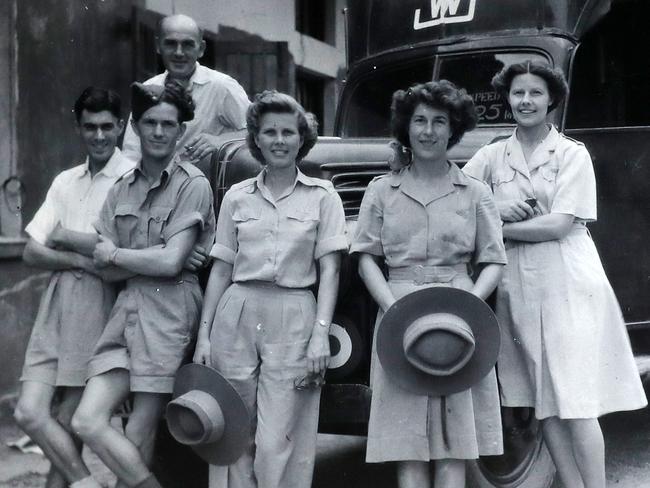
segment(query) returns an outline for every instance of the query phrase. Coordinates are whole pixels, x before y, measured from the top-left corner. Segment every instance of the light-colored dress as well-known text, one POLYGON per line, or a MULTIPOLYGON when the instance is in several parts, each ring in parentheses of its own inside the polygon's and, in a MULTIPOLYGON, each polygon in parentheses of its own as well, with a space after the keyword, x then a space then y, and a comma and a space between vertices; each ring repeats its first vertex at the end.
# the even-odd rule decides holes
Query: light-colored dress
POLYGON ((536 242, 507 241, 508 262, 502 282, 498 288, 496 309, 502 332, 502 347, 497 367, 503 405, 534 407, 537 419, 555 416, 562 418, 594 418, 609 412, 642 408, 647 403, 634 361, 619 305, 602 267, 598 254, 585 224, 596 219, 596 185, 591 159, 584 145, 560 134, 553 128, 535 150, 527 164, 515 134, 508 139, 485 146, 464 166, 465 173, 484 180, 491 186, 496 200, 537 198, 537 208, 542 214, 557 213, 575 216, 574 224, 567 236, 559 240, 536 242))
MULTIPOLYGON (((469 290, 473 283, 467 272, 468 265, 506 262, 498 213, 489 190, 483 183, 464 175, 455 165, 450 164, 445 189, 436 193, 414 178, 409 168, 375 179, 368 187, 364 196, 351 252, 360 252, 382 257, 389 269, 388 285, 397 299, 413 291, 430 286, 450 286, 469 290), (400 279, 419 266, 425 270, 424 280, 400 279)), ((494 369, 482 380, 470 389, 442 398, 414 394, 403 389, 387 377, 378 359, 373 345, 371 369, 372 402, 368 429, 367 462, 411 460, 428 461, 432 459, 471 459, 483 455, 495 455, 502 453, 502 436, 498 392, 494 369), (446 415, 441 411, 446 402, 446 415)), ((380 311, 376 321, 382 320, 380 311)))

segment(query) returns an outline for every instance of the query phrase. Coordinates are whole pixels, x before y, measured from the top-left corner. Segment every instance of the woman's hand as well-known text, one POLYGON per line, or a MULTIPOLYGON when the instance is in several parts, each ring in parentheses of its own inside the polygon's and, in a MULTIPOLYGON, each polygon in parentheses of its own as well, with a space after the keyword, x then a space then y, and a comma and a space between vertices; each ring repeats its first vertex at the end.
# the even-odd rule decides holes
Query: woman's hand
POLYGON ((323 375, 327 369, 330 359, 329 337, 328 328, 315 324, 307 349, 307 364, 308 374, 323 375))
POLYGON ((191 272, 196 272, 203 268, 206 264, 208 259, 208 255, 205 249, 199 244, 195 244, 185 262, 183 268, 191 272))
POLYGON ((113 263, 116 253, 118 249, 113 242, 100 234, 98 241, 93 252, 93 260, 95 265, 99 268, 103 268, 108 266, 113 263))
POLYGON ((210 344, 209 339, 198 338, 193 358, 193 362, 199 364, 210 366, 211 362, 211 348, 210 344))
POLYGON ((522 200, 510 199, 512 200, 507 200, 497 201, 496 204, 502 221, 507 222, 518 222, 533 217, 535 213, 534 208, 524 201, 522 200))

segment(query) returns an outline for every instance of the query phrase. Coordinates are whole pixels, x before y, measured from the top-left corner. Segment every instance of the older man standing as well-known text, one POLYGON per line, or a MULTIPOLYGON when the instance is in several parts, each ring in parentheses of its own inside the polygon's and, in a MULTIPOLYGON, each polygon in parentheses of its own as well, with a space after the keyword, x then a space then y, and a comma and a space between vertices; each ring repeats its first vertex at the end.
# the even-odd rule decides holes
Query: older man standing
MULTIPOLYGON (((222 143, 239 135, 244 136, 246 110, 250 102, 244 90, 238 82, 229 76, 201 65, 197 62, 204 54, 206 44, 202 37, 202 31, 193 19, 184 15, 172 15, 162 19, 158 27, 157 38, 157 49, 161 56, 166 71, 146 81, 145 84, 164 85, 166 80, 174 79, 190 91, 196 105, 195 119, 187 124, 187 129, 177 145, 177 152, 183 160, 197 162, 220 147, 222 143)), ((137 162, 141 156, 139 139, 129 124, 126 131, 123 144, 123 153, 137 162)))

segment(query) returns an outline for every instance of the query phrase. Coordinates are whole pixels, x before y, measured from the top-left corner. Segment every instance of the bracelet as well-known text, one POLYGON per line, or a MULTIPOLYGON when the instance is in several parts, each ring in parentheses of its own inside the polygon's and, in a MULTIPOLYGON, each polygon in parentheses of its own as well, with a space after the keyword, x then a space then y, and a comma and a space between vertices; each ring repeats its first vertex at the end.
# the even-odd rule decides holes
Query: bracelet
POLYGON ((111 253, 108 260, 109 264, 115 265, 115 263, 118 251, 119 251, 119 248, 116 247, 111 253))

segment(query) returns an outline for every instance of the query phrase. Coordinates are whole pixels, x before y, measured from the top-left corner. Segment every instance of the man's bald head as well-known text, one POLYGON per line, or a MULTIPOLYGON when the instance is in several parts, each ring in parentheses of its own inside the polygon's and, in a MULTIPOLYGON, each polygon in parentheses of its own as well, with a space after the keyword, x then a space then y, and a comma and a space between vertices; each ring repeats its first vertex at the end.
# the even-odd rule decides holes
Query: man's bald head
POLYGON ((194 19, 188 16, 179 14, 168 16, 162 19, 158 26, 157 47, 169 76, 183 83, 190 79, 195 70, 196 64, 203 54, 205 49, 205 43, 202 38, 203 32, 194 19))
POLYGON ((157 36, 160 40, 163 37, 165 32, 176 31, 180 31, 194 34, 199 42, 203 39, 203 31, 194 19, 186 15, 180 14, 174 14, 163 18, 158 22, 157 36))

